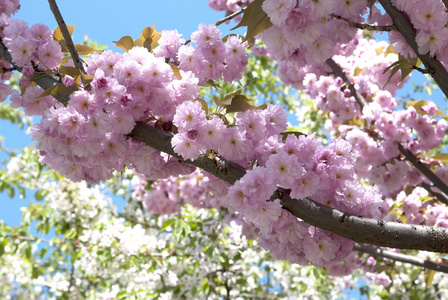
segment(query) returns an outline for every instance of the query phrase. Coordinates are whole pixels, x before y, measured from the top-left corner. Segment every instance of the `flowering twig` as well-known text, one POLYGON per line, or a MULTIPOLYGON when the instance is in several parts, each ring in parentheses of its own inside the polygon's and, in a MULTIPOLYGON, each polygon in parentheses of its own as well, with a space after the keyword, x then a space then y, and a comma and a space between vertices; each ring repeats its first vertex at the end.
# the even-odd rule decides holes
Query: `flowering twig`
MULTIPOLYGON (((48 75, 43 71, 39 70, 29 77, 30 80, 36 82, 41 88, 45 90, 53 87, 56 85, 62 84, 54 78, 48 75)), ((6 46, 0 41, 0 56, 7 61, 12 64, 13 68, 17 69, 20 72, 22 72, 22 68, 15 65, 9 52, 6 46)), ((70 96, 66 94, 59 93, 51 95, 55 98, 62 103, 66 103, 70 98, 70 96)))
POLYGON ((448 186, 434 173, 424 164, 410 151, 404 147, 399 143, 398 142, 398 146, 399 150, 406 158, 409 161, 424 175, 440 190, 443 195, 446 200, 447 198, 448 190, 448 186))
POLYGON ((444 193, 440 193, 433 190, 434 186, 429 184, 425 182, 421 182, 423 183, 420 183, 421 187, 422 187, 428 191, 436 198, 443 203, 447 205, 448 205, 448 198, 444 193))
POLYGON ((448 265, 445 265, 433 262, 412 256, 407 255, 399 253, 397 253, 366 245, 359 244, 355 244, 353 249, 359 251, 364 252, 376 257, 381 257, 390 259, 395 261, 399 261, 404 263, 408 263, 413 265, 445 273, 448 273, 448 265))
POLYGON ((384 9, 394 22, 398 32, 401 34, 407 43, 421 60, 425 68, 429 72, 447 98, 448 96, 448 73, 444 66, 436 59, 432 57, 428 54, 419 54, 418 47, 415 39, 416 37, 416 33, 414 27, 410 21, 408 16, 404 13, 400 11, 392 4, 391 0, 378 0, 384 9))
POLYGON ((331 58, 330 58, 326 60, 326 62, 331 68, 335 75, 336 75, 342 79, 347 84, 350 91, 353 96, 360 106, 362 111, 363 107, 367 105, 367 101, 365 99, 354 87, 345 74, 340 66, 331 58))
MULTIPOLYGON (((399 151, 403 154, 406 159, 425 176, 440 190, 443 196, 440 200, 445 203, 445 199, 448 199, 448 186, 434 173, 424 164, 410 151, 404 147, 399 143, 397 143, 399 151)), ((345 82, 358 103, 361 107, 361 110, 367 103, 364 97, 357 91, 344 73, 341 67, 331 58, 326 61, 333 71, 335 75, 339 76, 345 82)), ((447 74, 447 80, 448 78, 448 72, 447 74)))
POLYGON ((50 7, 51 10, 57 22, 65 41, 72 58, 75 66, 81 73, 86 74, 84 67, 76 49, 73 42, 70 34, 68 30, 65 22, 60 12, 55 0, 48 0, 50 7))
MULTIPOLYGON (((218 26, 232 19, 241 14, 245 11, 246 7, 244 7, 240 9, 240 10, 233 13, 229 15, 222 19, 218 20, 215 24, 215 26, 218 26)), ((184 45, 186 45, 190 43, 191 41, 191 39, 189 39, 185 41, 184 45)))
POLYGON ((389 31, 396 30, 396 25, 376 26, 364 23, 357 23, 349 20, 343 17, 333 14, 329 15, 336 19, 343 20, 348 23, 351 27, 357 28, 362 30, 377 31, 389 31))

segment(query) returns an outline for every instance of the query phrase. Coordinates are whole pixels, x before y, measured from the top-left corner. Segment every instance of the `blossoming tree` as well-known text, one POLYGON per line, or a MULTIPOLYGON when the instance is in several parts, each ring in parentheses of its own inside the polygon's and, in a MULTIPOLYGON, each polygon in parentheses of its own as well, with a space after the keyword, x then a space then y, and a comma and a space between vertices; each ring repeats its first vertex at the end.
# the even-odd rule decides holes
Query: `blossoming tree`
POLYGON ((213 9, 226 11, 226 17, 215 24, 200 24, 189 40, 183 40, 176 30, 158 32, 152 27, 144 28, 138 40, 126 35, 115 42, 122 52, 102 51, 85 44, 74 44, 71 38, 72 26, 66 26, 54 0, 47 1, 60 27, 52 31, 42 23, 32 26, 11 16, 20 8, 18 0, 2 0, 0 7, 1 100, 10 103, 1 107, 10 120, 22 124, 21 114, 40 117, 28 130, 37 150, 25 149, 20 156, 11 155, 11 160, 2 174, 2 191, 35 189, 38 202, 25 209, 21 228, 2 227, 0 247, 4 293, 26 298, 50 295, 58 297, 145 298, 256 298, 337 296, 361 278, 370 282, 361 290, 373 297, 405 296, 442 298, 447 282, 441 274, 448 272, 444 254, 448 251, 448 170, 445 165, 447 117, 433 101, 397 99, 395 94, 407 81, 412 71, 428 74, 426 88, 437 87, 448 96, 448 35, 447 1, 387 0, 294 0, 208 1, 213 9), (300 91, 298 103, 299 128, 288 128, 286 107, 292 107, 288 86, 300 91), (236 19, 238 27, 248 27, 245 36, 231 35, 223 37, 217 25, 236 19), (100 191, 98 184, 129 201, 124 211, 120 213, 100 191), (46 239, 27 232, 32 223, 43 236, 54 229, 56 237, 46 239), (375 40, 372 31, 388 32, 390 43, 375 40), (260 69, 275 67, 280 83, 260 69))

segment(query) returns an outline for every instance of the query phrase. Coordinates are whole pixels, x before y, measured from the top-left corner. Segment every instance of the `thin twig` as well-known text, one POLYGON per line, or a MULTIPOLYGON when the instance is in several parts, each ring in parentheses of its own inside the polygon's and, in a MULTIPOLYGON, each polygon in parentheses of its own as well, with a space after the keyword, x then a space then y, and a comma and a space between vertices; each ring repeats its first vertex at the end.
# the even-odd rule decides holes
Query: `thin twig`
POLYGON ((390 32, 388 31, 396 30, 396 26, 395 25, 377 26, 364 23, 357 23, 349 20, 343 17, 333 14, 329 15, 336 19, 343 20, 348 23, 351 27, 357 28, 362 30, 377 31, 385 31, 390 32))
POLYGON ((400 152, 404 155, 406 159, 410 162, 425 176, 434 184, 434 186, 438 188, 445 198, 448 198, 448 186, 434 173, 414 155, 414 154, 399 143, 398 142, 398 147, 400 152))
POLYGON ((65 41, 72 58, 75 66, 81 73, 86 74, 84 67, 76 49, 70 34, 68 30, 65 22, 60 12, 55 0, 48 0, 50 7, 51 10, 57 22, 65 41))
POLYGON ((420 185, 441 202, 447 205, 448 205, 448 198, 444 193, 440 193, 433 190, 434 186, 431 185, 425 182, 421 182, 420 185))
MULTIPOLYGON (((240 10, 233 13, 220 20, 218 20, 215 24, 215 26, 218 26, 230 20, 243 13, 246 9, 246 7, 244 7, 240 9, 240 10)), ((184 44, 185 45, 189 44, 191 41, 191 39, 189 39, 185 41, 184 44)))
POLYGON ((369 254, 376 257, 381 257, 390 259, 395 261, 399 261, 404 263, 408 263, 413 265, 445 273, 448 273, 448 265, 441 264, 433 262, 419 258, 403 254, 397 253, 366 245, 358 244, 354 244, 353 250, 361 251, 369 254))
POLYGON ((361 111, 363 107, 367 105, 367 102, 363 96, 355 89, 353 85, 347 77, 340 66, 331 58, 330 58, 326 60, 326 62, 331 68, 335 75, 336 75, 342 79, 347 84, 350 91, 359 105, 360 105, 361 109, 361 111))

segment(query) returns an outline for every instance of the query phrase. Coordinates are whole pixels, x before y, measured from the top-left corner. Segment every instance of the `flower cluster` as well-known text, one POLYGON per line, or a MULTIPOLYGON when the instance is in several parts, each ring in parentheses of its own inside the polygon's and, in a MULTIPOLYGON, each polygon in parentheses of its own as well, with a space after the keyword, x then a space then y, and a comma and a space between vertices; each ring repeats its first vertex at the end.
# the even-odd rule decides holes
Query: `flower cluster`
MULTIPOLYGON (((418 54, 428 54, 432 57, 436 57, 444 64, 448 63, 446 52, 448 45, 448 28, 445 27, 448 22, 448 17, 445 11, 445 5, 440 0, 433 0, 429 1, 423 6, 421 2, 414 0, 409 1, 399 0, 392 1, 396 8, 407 14, 416 32, 416 41, 418 48, 418 54)), ((395 50, 401 53, 402 55, 415 57, 416 54, 397 31, 389 33, 390 42, 395 44, 395 50)))
MULTIPOLYGON (((94 53, 86 62, 88 75, 94 76, 91 86, 91 91, 80 90, 73 93, 69 102, 66 106, 58 104, 52 96, 39 97, 43 91, 37 87, 28 87, 23 97, 15 92, 11 98, 13 107, 24 107, 26 114, 42 115, 41 122, 32 127, 31 134, 41 152, 43 162, 75 181, 84 180, 94 183, 112 177, 112 170, 123 170, 125 165, 153 179, 164 178, 173 175, 189 173, 194 170, 180 164, 176 159, 167 157, 143 144, 126 139, 125 135, 131 132, 137 122, 152 118, 154 122, 167 123, 172 122, 176 110, 184 101, 196 99, 199 91, 199 81, 204 82, 211 79, 237 80, 241 77, 247 62, 247 54, 238 37, 229 37, 225 43, 221 41, 221 33, 215 26, 203 24, 191 37, 198 47, 180 45, 180 36, 174 31, 163 31, 160 44, 154 51, 156 55, 141 47, 136 47, 123 54, 106 51, 101 54, 94 53), (174 66, 166 63, 166 59, 173 58, 173 63, 178 62, 180 70, 175 74, 173 70, 174 66)), ((7 36, 11 36, 21 28, 26 28, 22 22, 15 21, 5 28, 7 36)), ((40 43, 48 42, 47 35, 51 40, 51 32, 42 31, 40 43)), ((24 34, 19 35, 29 43, 33 43, 33 36, 24 34)), ((58 61, 51 64, 51 68, 60 62, 61 56, 58 61)), ((31 60, 33 56, 29 56, 24 64, 31 60)))
POLYGON ((274 150, 275 154, 270 155, 264 166, 258 166, 247 172, 245 176, 229 189, 229 203, 232 208, 240 212, 260 230, 259 244, 269 250, 274 257, 303 265, 310 262, 314 265, 320 267, 332 265, 342 260, 351 252, 352 242, 320 229, 314 228, 292 216, 289 212, 282 210, 279 200, 267 201, 278 187, 291 190, 290 197, 299 199, 308 198, 353 214, 373 218, 380 216, 379 207, 382 200, 370 189, 361 185, 354 177, 354 158, 351 153, 351 146, 343 140, 337 140, 328 147, 324 147, 312 136, 298 138, 293 135, 289 135, 284 144, 279 142, 279 147, 274 150))
POLYGON ((361 16, 366 12, 367 1, 331 1, 327 0, 323 1, 317 1, 307 0, 298 2, 294 0, 267 0, 262 3, 262 8, 266 13, 274 25, 263 32, 263 39, 266 44, 268 50, 277 60, 292 63, 302 67, 308 64, 313 64, 322 62, 331 57, 334 53, 334 45, 341 43, 347 43, 356 35, 356 29, 352 28, 343 20, 332 19, 329 15, 332 13, 339 16, 355 22, 363 20, 361 16))
POLYGON ((192 71, 199 80, 199 84, 203 85, 206 81, 211 79, 216 80, 224 79, 224 81, 231 82, 240 79, 244 73, 247 64, 248 54, 245 50, 247 43, 242 43, 241 38, 235 35, 228 36, 225 42, 222 41, 222 33, 215 25, 207 24, 200 24, 198 30, 192 34, 191 41, 197 45, 197 47, 185 45, 180 46, 177 56, 179 63, 179 68, 186 71, 192 71))
POLYGON ((434 116, 438 110, 434 103, 429 101, 417 111, 412 105, 405 110, 397 110, 398 104, 394 96, 397 90, 405 83, 407 79, 398 84, 401 74, 400 70, 392 76, 390 72, 382 73, 385 68, 397 60, 397 55, 388 52, 389 44, 372 40, 361 39, 359 35, 349 43, 337 47, 339 55, 333 57, 334 61, 340 66, 361 96, 369 102, 362 109, 342 79, 334 75, 325 64, 311 65, 301 69, 288 70, 289 64, 280 62, 277 72, 282 80, 289 84, 302 89, 312 98, 316 100, 316 105, 324 112, 329 112, 330 122, 326 124, 329 129, 340 132, 342 137, 352 145, 357 157, 356 170, 357 176, 367 178, 376 185, 379 191, 386 195, 396 194, 404 185, 415 185, 421 183, 423 179, 415 169, 399 159, 397 142, 403 143, 410 150, 414 152, 427 151, 439 145, 445 134, 448 124, 444 119, 435 120, 434 116), (348 125, 359 119, 364 127, 348 125))

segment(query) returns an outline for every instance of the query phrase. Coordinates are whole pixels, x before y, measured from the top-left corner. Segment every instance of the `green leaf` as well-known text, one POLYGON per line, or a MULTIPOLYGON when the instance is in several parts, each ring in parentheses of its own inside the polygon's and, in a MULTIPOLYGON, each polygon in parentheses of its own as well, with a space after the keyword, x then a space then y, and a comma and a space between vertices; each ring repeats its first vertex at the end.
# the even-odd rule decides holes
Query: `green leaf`
POLYGON ((164 221, 162 225, 162 229, 161 227, 160 231, 164 231, 167 227, 171 226, 176 220, 177 219, 169 219, 165 221, 164 221))
POLYGON ((5 237, 1 243, 0 244, 0 258, 5 252, 5 248, 8 243, 8 241, 6 237, 5 237))
POLYGON ((173 230, 172 235, 173 233, 173 238, 177 241, 178 241, 183 237, 184 237, 188 236, 191 232, 190 226, 184 221, 180 219, 177 219, 174 224, 173 230))
POLYGON ((90 54, 94 52, 102 52, 102 50, 96 50, 91 47, 87 45, 81 44, 76 44, 75 47, 79 55, 86 55, 90 54))
POLYGON ((238 25, 231 29, 232 30, 243 26, 247 26, 247 31, 246 36, 243 41, 247 41, 253 38, 257 35, 261 33, 266 29, 272 26, 272 24, 269 18, 262 8, 262 3, 263 5, 264 0, 256 0, 249 4, 246 9, 242 18, 242 19, 238 25))
POLYGON ((35 279, 39 277, 39 276, 43 274, 43 273, 40 267, 36 267, 34 264, 32 267, 32 278, 35 279))
POLYGON ((202 110, 204 110, 207 115, 208 113, 208 106, 207 102, 203 99, 201 98, 197 98, 197 102, 198 101, 200 102, 202 106, 202 110))
POLYGON ((388 84, 391 79, 399 70, 401 71, 401 75, 398 84, 402 82, 413 70, 421 64, 421 62, 418 57, 411 58, 409 57, 407 58, 399 54, 399 59, 388 67, 387 66, 383 72, 383 74, 384 74, 391 69, 392 69, 388 79, 384 86, 388 84))
POLYGON ((10 186, 7 188, 7 192, 10 198, 14 198, 15 194, 15 190, 14 187, 10 186))
POLYGON ((43 189, 39 190, 35 193, 35 195, 34 196, 37 201, 39 201, 43 200, 46 195, 47 195, 47 191, 45 190, 41 190, 43 189))

